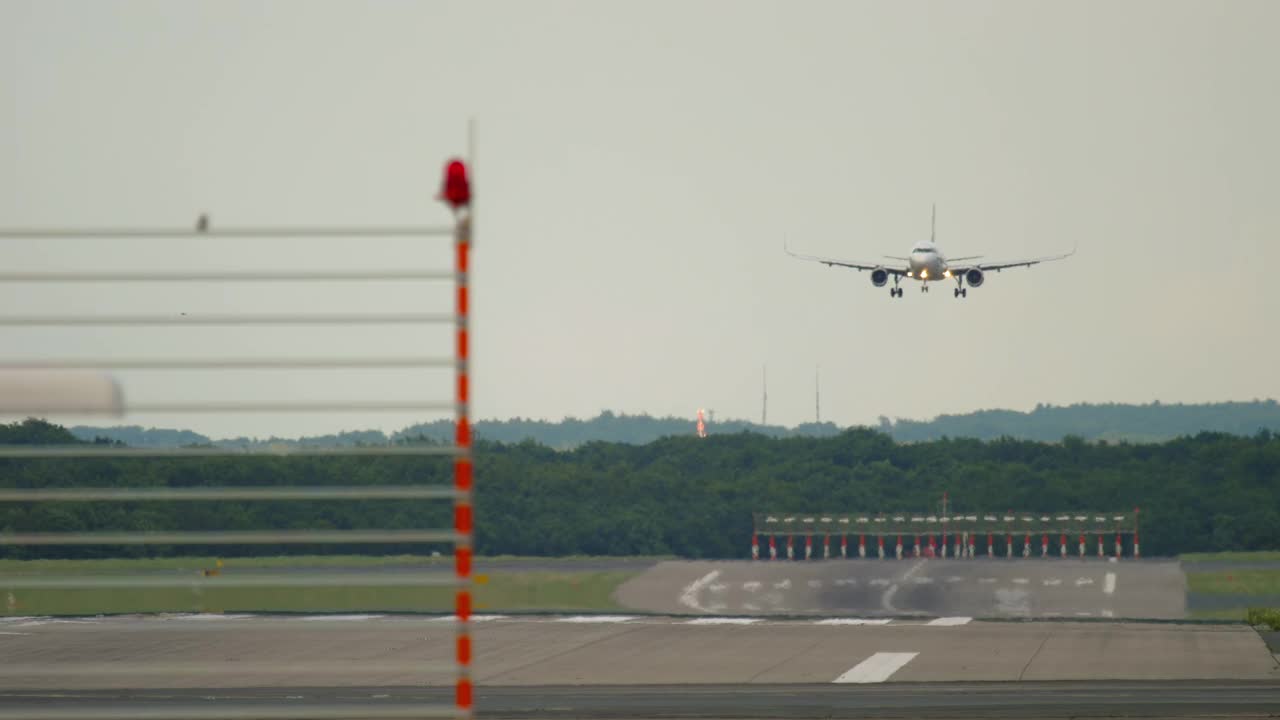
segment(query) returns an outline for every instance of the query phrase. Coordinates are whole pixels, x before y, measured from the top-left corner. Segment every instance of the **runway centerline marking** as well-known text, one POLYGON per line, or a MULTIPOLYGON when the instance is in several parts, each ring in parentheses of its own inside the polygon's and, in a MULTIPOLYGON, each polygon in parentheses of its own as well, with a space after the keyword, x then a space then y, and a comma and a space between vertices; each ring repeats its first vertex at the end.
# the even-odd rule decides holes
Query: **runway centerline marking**
POLYGON ((823 584, 821 580, 808 580, 808 587, 816 589, 821 588, 823 584))
POLYGON ((1057 578, 1052 578, 1046 579, 1042 583, 1046 586, 1057 586, 1061 584, 1061 579, 1057 578))
POLYGON ((932 626, 952 626, 965 625, 972 621, 973 617, 941 617, 930 621, 925 625, 932 626))
POLYGON ((1075 581, 1076 586, 1090 585, 1094 584, 1094 578, 1082 577, 1075 581))
POLYGON ((782 590, 789 589, 791 585, 790 579, 784 579, 784 580, 777 582, 773 584, 774 589, 778 589, 782 590))
POLYGON ((1025 585, 1029 583, 1029 580, 1026 578, 1015 578, 1011 580, 1015 584, 1025 585))
POLYGON ((728 585, 724 583, 713 583, 707 586, 708 590, 714 593, 719 593, 725 591, 728 587, 728 585))
POLYGON ((687 621, 685 625, 751 625, 762 621, 758 618, 715 617, 708 618, 699 618, 687 621))
POLYGON ((1108 595, 1114 594, 1116 587, 1116 574, 1112 572, 1109 572, 1105 574, 1103 592, 1108 595))
POLYGON ((681 594, 679 598, 680 603, 700 612, 708 612, 698 603, 698 595, 704 586, 708 585, 716 580, 720 574, 720 570, 716 570, 710 572, 686 586, 681 594))
POLYGON ((758 591, 762 587, 762 583, 758 581, 747 581, 742 584, 743 590, 754 593, 758 591))
POLYGON ((979 584, 989 584, 997 582, 997 578, 985 577, 978 580, 979 584))
POLYGON ((880 652, 873 655, 834 679, 832 683, 880 683, 886 680, 917 656, 918 652, 880 652))

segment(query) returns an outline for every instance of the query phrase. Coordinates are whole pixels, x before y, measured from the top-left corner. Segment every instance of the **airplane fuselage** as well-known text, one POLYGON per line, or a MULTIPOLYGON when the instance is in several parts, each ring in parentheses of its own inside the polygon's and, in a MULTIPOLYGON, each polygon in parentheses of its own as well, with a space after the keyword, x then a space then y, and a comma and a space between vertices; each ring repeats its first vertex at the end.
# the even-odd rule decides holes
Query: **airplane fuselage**
POLYGON ((944 255, 936 246, 928 245, 915 247, 908 258, 909 277, 926 282, 946 279, 950 277, 949 267, 944 255))

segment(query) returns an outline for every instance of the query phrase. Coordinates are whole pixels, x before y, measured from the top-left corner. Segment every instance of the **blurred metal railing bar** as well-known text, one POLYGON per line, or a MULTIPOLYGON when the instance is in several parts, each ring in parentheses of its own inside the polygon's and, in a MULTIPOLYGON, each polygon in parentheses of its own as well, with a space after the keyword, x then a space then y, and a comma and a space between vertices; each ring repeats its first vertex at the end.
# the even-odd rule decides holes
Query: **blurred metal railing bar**
POLYGON ((306 281, 385 281, 456 280, 454 271, 385 269, 380 270, 346 271, 329 270, 265 271, 244 270, 202 271, 174 270, 170 271, 68 272, 15 271, 0 272, 0 282, 27 283, 102 283, 125 282, 283 282, 306 281))
POLYGON ((166 703, 159 707, 153 704, 116 705, 112 707, 82 707, 50 708, 31 705, 14 710, 0 709, 0 720, 174 720, 178 718, 185 720, 385 720, 405 718, 471 718, 471 714, 449 705, 402 704, 398 705, 367 704, 362 706, 336 707, 331 704, 306 704, 296 701, 274 706, 251 701, 236 702, 228 698, 222 705, 166 703))
POLYGON ((453 357, 375 356, 370 357, 313 357, 209 358, 172 358, 168 359, 122 358, 42 359, 20 361, 0 361, 0 370, 17 369, 154 370, 314 369, 407 368, 413 369, 430 368, 453 368, 457 362, 453 357))
MULTIPOLYGON (((151 413, 264 413, 357 412, 414 411, 443 412, 454 411, 455 403, 408 401, 328 401, 324 402, 263 403, 245 402, 129 403, 124 408, 126 414, 151 413)), ((101 413, 101 409, 90 407, 59 406, 55 408, 29 407, 16 407, 6 408, 6 412, 12 415, 40 416, 51 413, 63 415, 92 415, 101 413)))
POLYGON ((259 500, 326 500, 339 499, 362 500, 393 499, 453 499, 459 493, 453 486, 393 485, 362 486, 231 487, 81 488, 0 489, 0 502, 160 501, 259 500))
POLYGON ((0 229, 0 239, 92 239, 207 238, 314 238, 318 237, 381 238, 453 237, 455 230, 452 226, 316 227, 224 227, 212 226, 203 231, 192 228, 75 228, 8 228, 0 229))
POLYGON ((292 544, 386 544, 409 543, 450 543, 458 541, 458 534, 453 530, 342 530, 218 531, 152 532, 22 533, 0 533, 0 545, 56 546, 61 545, 165 545, 292 544))
POLYGON ((219 325, 234 326, 257 325, 346 325, 451 323, 456 320, 452 314, 442 313, 290 313, 284 314, 204 315, 170 314, 166 315, 64 315, 0 316, 0 326, 19 327, 90 326, 176 326, 181 325, 200 326, 219 325))
MULTIPOLYGON (((223 574, 207 577, 196 575, 131 575, 26 577, 9 575, 0 580, 0 588, 7 590, 44 589, 105 589, 197 587, 203 589, 222 587, 429 587, 455 588, 466 584, 456 577, 451 567, 445 567, 437 573, 407 572, 380 573, 375 571, 364 573, 283 573, 223 574)), ((449 669, 455 668, 451 662, 449 669)))
POLYGON ((360 446, 346 447, 309 447, 285 446, 250 449, 214 447, 168 448, 138 448, 86 445, 80 446, 0 446, 0 459, 110 458, 174 458, 241 457, 252 456, 275 457, 348 456, 456 456, 469 452, 454 445, 443 446, 435 445, 360 446))

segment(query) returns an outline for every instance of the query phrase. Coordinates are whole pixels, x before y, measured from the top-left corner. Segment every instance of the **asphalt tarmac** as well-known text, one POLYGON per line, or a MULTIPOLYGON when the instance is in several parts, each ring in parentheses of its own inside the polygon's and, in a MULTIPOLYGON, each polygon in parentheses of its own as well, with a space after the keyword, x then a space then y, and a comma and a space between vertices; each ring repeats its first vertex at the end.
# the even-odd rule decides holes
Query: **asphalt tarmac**
MULTIPOLYGON (((791 718, 917 718, 933 720, 984 718, 1032 718, 1043 719, 1112 717, 1201 719, 1280 716, 1280 684, 1251 682, 1102 682, 892 684, 875 686, 791 685, 714 685, 479 687, 475 705, 479 717, 644 720, 675 718, 791 718)), ((245 718, 346 716, 353 717, 424 717, 423 707, 447 708, 453 696, 445 689, 414 687, 293 687, 232 690, 209 688, 156 691, 0 692, 0 719, 46 720, 86 717, 146 718, 151 717, 199 717, 200 712, 239 713, 245 718)))
POLYGON ((1003 558, 948 559, 781 561, 675 561, 659 563, 621 586, 615 596, 626 607, 653 612, 760 615, 785 614, 844 614, 864 616, 967 616, 983 618, 1095 618, 1180 619, 1186 617, 1186 579, 1177 561, 1052 558, 1041 559, 1003 558))

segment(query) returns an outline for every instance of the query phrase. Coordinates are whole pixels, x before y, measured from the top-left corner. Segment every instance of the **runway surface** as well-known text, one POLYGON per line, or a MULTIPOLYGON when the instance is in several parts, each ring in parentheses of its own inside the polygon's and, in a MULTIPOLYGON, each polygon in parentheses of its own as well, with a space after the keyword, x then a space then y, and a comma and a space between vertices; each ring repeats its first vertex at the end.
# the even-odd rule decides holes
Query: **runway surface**
POLYGON ((933 616, 960 615, 984 618, 1099 618, 1178 619, 1186 617, 1186 580, 1177 561, 1110 561, 1093 558, 1003 559, 976 559, 842 560, 818 561, 676 561, 659 563, 621 586, 614 597, 626 607, 653 612, 720 614, 849 614, 865 616, 933 616))
MULTIPOLYGON (((1107 717, 1178 718, 1276 717, 1280 712, 1280 686, 1268 683, 1219 681, 1215 682, 1091 682, 998 684, 966 683, 862 686, 804 685, 768 686, 617 686, 481 687, 476 694, 479 717, 506 718, 610 718, 636 720, 667 718, 925 718, 932 720, 982 718, 1033 718, 1042 719, 1107 717)), ((412 717, 425 706, 447 704, 452 698, 448 690, 416 687, 372 688, 295 687, 234 690, 203 688, 178 691, 92 691, 45 693, 0 692, 0 719, 19 718, 68 717, 87 709, 109 709, 123 717, 133 718, 211 708, 243 712, 245 717, 264 717, 313 708, 331 711, 371 709, 380 717, 412 717)))
MULTIPOLYGON (((1015 621, 986 622, 960 616, 918 620, 890 618, 588 615, 521 617, 482 615, 474 621, 475 666, 480 712, 493 717, 741 718, 772 717, 1003 717, 1253 715, 1280 708, 1280 666, 1257 633, 1245 626, 1160 623, 1015 621)), ((196 710, 244 710, 252 717, 280 717, 309 708, 327 712, 368 702, 383 717, 407 717, 424 704, 448 703, 453 681, 454 622, 448 617, 389 615, 305 616, 172 615, 73 619, 5 618, 0 630, 0 718, 69 718, 86 709, 113 711, 117 717, 197 717, 196 710)))
MULTIPOLYGON (((941 682, 1072 680, 1278 680, 1277 663, 1256 631, 1242 625, 971 621, 965 616, 917 621, 849 617, 779 620, 725 616, 703 618, 583 615, 522 618, 479 616, 475 625, 475 676, 480 684, 512 686, 588 685, 941 682)), ((447 685, 453 682, 454 629, 452 619, 405 616, 201 616, 196 615, 65 620, 36 619, 0 622, 0 690, 202 687, 447 685)))

